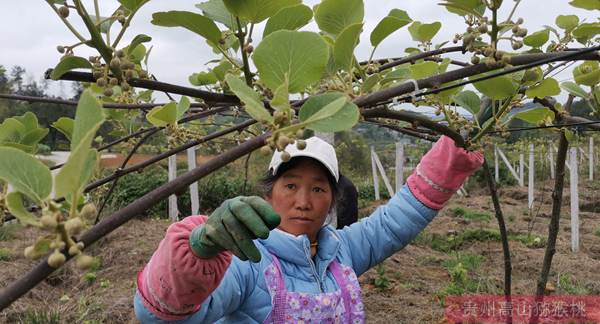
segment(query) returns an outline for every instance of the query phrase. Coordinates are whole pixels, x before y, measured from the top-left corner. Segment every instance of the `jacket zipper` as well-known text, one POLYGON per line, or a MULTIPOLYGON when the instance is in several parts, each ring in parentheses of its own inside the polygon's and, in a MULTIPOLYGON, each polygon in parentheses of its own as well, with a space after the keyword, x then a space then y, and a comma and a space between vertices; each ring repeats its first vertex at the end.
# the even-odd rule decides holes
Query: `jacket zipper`
POLYGON ((307 250, 306 246, 304 246, 305 254, 306 257, 309 262, 313 275, 316 280, 321 293, 325 292, 324 291, 324 288, 321 281, 318 276, 316 268, 316 266, 312 260, 312 259, 310 256, 310 251, 309 249, 307 250))

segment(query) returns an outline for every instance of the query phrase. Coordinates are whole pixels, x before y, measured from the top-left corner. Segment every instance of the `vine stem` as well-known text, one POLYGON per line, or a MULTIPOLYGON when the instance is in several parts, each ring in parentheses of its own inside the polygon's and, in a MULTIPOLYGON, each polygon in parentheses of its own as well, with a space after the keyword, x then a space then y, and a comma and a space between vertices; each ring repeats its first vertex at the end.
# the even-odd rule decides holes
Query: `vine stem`
POLYGON ((51 7, 70 31, 71 31, 78 40, 82 42, 86 42, 87 41, 70 23, 67 19, 62 17, 59 13, 57 8, 56 7, 50 0, 46 0, 46 1, 51 7))
MULTIPOLYGON (((549 228, 548 240, 545 252, 540 276, 537 282, 536 293, 536 301, 543 300, 545 290, 552 262, 553 257, 556 251, 556 242, 559 230, 560 216, 561 211, 564 185, 565 169, 565 162, 569 143, 563 130, 560 136, 556 161, 555 182, 552 197, 553 202, 549 228)), ((565 106, 565 110, 569 111, 575 98, 570 94, 568 100, 565 106)), ((539 319, 534 317, 530 322, 535 323, 539 319)))
POLYGON ((508 22, 511 21, 515 13, 518 6, 521 2, 521 0, 516 0, 514 5, 506 21, 508 22))
POLYGON ((246 84, 251 87, 252 87, 252 76, 250 70, 247 53, 245 49, 246 48, 245 43, 245 37, 242 28, 241 22, 239 18, 240 17, 236 17, 236 21, 238 28, 238 33, 235 34, 238 38, 240 46, 240 50, 243 62, 243 68, 246 84))
POLYGON ((505 101, 501 108, 498 111, 493 118, 494 118, 494 122, 492 122, 488 124, 479 132, 471 139, 471 143, 475 143, 479 141, 486 133, 488 133, 491 128, 496 125, 496 120, 497 120, 502 117, 505 112, 511 107, 511 103, 514 97, 514 95, 513 95, 505 101))

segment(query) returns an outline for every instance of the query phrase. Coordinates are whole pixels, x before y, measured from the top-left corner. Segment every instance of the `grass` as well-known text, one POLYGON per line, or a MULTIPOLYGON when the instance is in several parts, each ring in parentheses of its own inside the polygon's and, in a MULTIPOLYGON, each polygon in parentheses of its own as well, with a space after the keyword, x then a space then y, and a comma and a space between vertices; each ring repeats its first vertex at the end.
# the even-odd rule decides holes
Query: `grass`
MULTIPOLYGON (((476 242, 501 241, 500 231, 493 229, 470 229, 465 231, 445 236, 445 235, 421 233, 417 236, 413 242, 414 244, 422 246, 428 246, 434 250, 446 253, 453 251, 457 251, 465 245, 471 242, 476 242)), ((546 238, 532 234, 509 234, 508 237, 509 241, 516 241, 520 242, 529 248, 541 248, 546 246, 547 240, 546 238)))
POLYGON ((559 273, 557 279, 557 288, 559 293, 563 293, 575 295, 588 295, 592 292, 580 283, 574 276, 567 273, 562 273, 564 274, 559 273))
POLYGON ((9 261, 12 259, 12 255, 11 251, 5 248, 0 248, 0 261, 9 261))
POLYGON ((61 322, 60 317, 60 313, 56 311, 48 311, 50 312, 42 311, 35 311, 29 310, 23 315, 25 315, 23 319, 19 321, 19 323, 36 324, 58 324, 61 322))
POLYGON ((16 237, 15 236, 15 232, 21 228, 21 225, 17 224, 18 223, 14 223, 12 224, 8 224, 0 225, 0 241, 6 241, 11 240, 16 237))
POLYGON ((516 241, 520 242, 529 248, 541 248, 545 247, 547 242, 547 238, 531 234, 511 234, 507 237, 512 241, 516 241))
POLYGON ((468 220, 475 221, 488 222, 492 219, 492 215, 486 212, 482 212, 458 206, 460 207, 455 207, 450 209, 451 215, 454 217, 462 218, 468 220))
POLYGON ((597 235, 595 236, 600 237, 600 227, 596 229, 594 233, 594 235, 597 235))

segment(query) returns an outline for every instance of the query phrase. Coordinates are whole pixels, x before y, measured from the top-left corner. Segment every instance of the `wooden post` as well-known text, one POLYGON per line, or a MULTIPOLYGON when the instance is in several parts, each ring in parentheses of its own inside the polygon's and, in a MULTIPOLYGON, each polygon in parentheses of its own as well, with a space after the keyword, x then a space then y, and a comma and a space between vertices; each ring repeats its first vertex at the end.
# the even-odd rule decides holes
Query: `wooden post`
POLYGON ((372 171, 374 184, 375 198, 376 200, 380 200, 379 185, 379 181, 377 171, 377 167, 375 162, 374 153, 375 155, 374 149, 371 145, 371 155, 372 171))
MULTIPOLYGON (((176 195, 170 195, 168 199, 168 207, 169 219, 173 222, 178 222, 178 214, 177 199, 176 195)), ((168 159, 168 182, 173 181, 177 176, 177 168, 176 155, 171 155, 168 159)))
POLYGON ((392 197, 395 193, 388 178, 381 162, 377 155, 373 150, 373 157, 377 167, 378 168, 381 175, 386 188, 390 197, 392 197))
POLYGON ((571 206, 570 205, 571 213, 571 240, 572 252, 577 253, 579 250, 579 210, 578 187, 578 164, 576 163, 577 159, 577 148, 571 148, 570 151, 571 168, 570 171, 570 184, 571 206))
MULTIPOLYGON (((195 182, 190 185, 191 210, 191 215, 197 215, 199 212, 199 201, 198 182, 195 182)), ((187 153, 188 171, 190 171, 196 168, 196 155, 195 148, 194 147, 187 149, 187 153)))
POLYGON ((494 145, 494 154, 495 180, 497 184, 498 184, 500 180, 499 169, 499 168, 498 149, 496 145, 494 145))
POLYGON ((522 180, 521 182, 521 177, 519 176, 515 170, 515 169, 511 164, 500 148, 497 148, 497 151, 500 157, 503 161, 513 176, 519 183, 520 186, 524 186, 524 184, 522 180))
POLYGON ((535 156, 534 144, 530 144, 529 147, 529 157, 528 180, 528 208, 531 210, 533 206, 534 196, 534 181, 535 171, 534 154, 535 156))
POLYGON ((593 137, 590 137, 589 140, 589 181, 593 181, 594 175, 594 141, 593 137))
POLYGON ((519 180, 520 186, 524 186, 524 178, 525 160, 524 155, 523 153, 519 153, 519 180))
POLYGON ((396 191, 400 191, 401 188, 404 183, 403 173, 404 167, 404 146, 402 143, 398 142, 397 144, 396 142, 396 149, 395 172, 395 177, 396 191))

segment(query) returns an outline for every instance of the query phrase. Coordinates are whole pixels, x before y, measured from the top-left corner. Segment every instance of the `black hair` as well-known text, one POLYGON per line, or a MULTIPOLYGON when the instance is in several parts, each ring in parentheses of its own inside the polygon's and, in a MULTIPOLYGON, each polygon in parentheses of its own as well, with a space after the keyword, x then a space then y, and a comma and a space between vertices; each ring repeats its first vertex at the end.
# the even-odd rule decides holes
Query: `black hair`
POLYGON ((261 179, 260 184, 263 196, 269 197, 271 196, 274 184, 277 180, 282 175, 287 171, 294 168, 304 161, 315 161, 319 168, 321 168, 326 175, 331 188, 332 198, 331 209, 335 208, 337 202, 339 198, 339 188, 338 183, 335 178, 327 168, 320 162, 314 158, 302 156, 298 156, 291 159, 290 161, 282 163, 279 167, 275 175, 271 170, 268 170, 265 176, 261 179))

